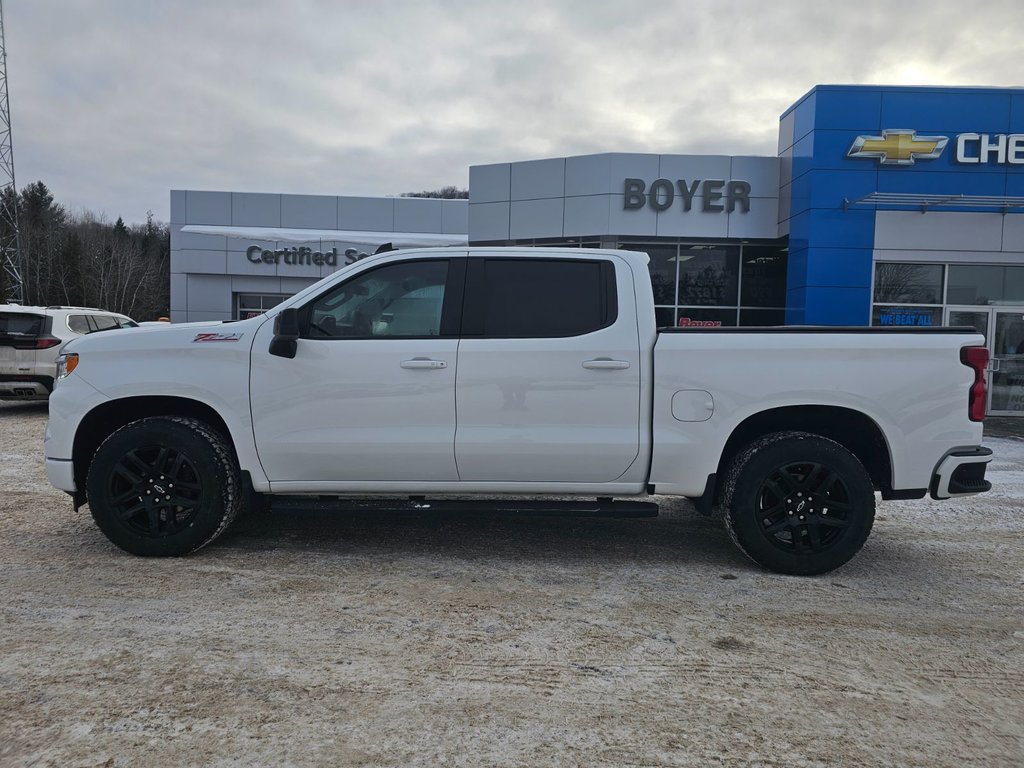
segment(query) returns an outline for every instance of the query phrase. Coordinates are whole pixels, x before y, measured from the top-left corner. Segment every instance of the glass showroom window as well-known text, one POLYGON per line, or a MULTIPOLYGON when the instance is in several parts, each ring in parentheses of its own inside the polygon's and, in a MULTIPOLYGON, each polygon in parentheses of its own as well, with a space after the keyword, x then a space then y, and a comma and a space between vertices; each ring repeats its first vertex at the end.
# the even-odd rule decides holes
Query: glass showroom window
POLYGON ((788 249, 777 245, 755 245, 743 244, 741 252, 740 301, 739 326, 772 326, 785 324, 785 312, 787 284, 788 249))
POLYGON ((647 252, 650 258, 649 268, 655 300, 657 326, 725 326, 784 325, 785 314, 787 249, 778 245, 703 243, 664 244, 624 243, 618 247, 647 252))
POLYGON ((1014 266, 970 265, 950 265, 947 304, 958 305, 1024 304, 1024 267, 1014 266))
POLYGON ((289 296, 285 294, 236 294, 236 311, 235 315, 236 319, 246 319, 258 316, 278 304, 289 296))
POLYGON ((943 265, 893 262, 877 262, 875 266, 874 286, 871 324, 879 326, 936 326, 942 324, 944 288, 943 284, 945 269, 943 265))

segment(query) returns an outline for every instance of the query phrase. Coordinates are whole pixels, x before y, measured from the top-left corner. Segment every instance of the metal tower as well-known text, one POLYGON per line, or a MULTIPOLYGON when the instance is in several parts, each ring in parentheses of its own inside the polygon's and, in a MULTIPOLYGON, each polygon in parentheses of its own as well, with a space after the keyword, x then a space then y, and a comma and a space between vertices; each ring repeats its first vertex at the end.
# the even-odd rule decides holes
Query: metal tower
POLYGON ((17 189, 15 177, 12 135, 8 94, 6 49, 4 35, 3 4, 0 0, 0 260, 8 285, 7 295, 0 300, 22 303, 23 299, 23 281, 17 267, 20 250, 20 245, 17 210, 17 189))

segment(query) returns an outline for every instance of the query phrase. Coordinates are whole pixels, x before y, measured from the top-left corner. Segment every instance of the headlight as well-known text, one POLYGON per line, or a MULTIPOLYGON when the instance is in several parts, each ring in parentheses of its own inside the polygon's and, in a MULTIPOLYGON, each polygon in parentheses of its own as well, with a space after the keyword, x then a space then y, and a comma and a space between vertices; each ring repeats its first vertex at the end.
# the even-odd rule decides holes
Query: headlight
POLYGON ((57 366, 56 379, 60 380, 71 374, 77 366, 79 361, 79 355, 76 353, 61 353, 57 359, 57 366))

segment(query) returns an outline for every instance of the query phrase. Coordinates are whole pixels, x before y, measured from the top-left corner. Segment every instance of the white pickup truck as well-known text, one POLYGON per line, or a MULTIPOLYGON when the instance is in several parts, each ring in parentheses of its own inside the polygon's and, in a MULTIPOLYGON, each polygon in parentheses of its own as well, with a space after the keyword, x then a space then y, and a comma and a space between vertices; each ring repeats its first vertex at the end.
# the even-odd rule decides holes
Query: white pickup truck
POLYGON ((818 574, 837 568, 858 552, 872 529, 877 491, 883 499, 966 496, 990 489, 984 473, 992 451, 981 446, 987 357, 983 337, 969 328, 657 328, 646 254, 624 250, 461 248, 396 251, 361 260, 290 298, 263 316, 236 322, 133 329, 75 339, 63 353, 44 442, 49 481, 89 507, 98 526, 116 545, 139 556, 183 555, 213 541, 246 505, 270 501, 282 505, 387 495, 417 508, 491 508, 640 516, 657 512, 647 495, 689 496, 704 513, 720 508, 734 541, 755 561, 779 573, 818 574))

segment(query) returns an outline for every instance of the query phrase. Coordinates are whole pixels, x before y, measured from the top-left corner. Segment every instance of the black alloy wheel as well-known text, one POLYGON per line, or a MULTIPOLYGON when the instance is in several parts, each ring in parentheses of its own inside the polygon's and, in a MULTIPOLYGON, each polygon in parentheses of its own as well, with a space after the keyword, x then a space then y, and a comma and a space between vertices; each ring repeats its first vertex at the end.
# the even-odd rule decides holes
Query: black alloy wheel
POLYGON ((117 460, 109 476, 107 496, 111 510, 129 529, 143 536, 165 536, 179 532, 190 525, 198 510, 203 490, 201 479, 196 468, 188 456, 180 450, 164 445, 148 444, 128 451, 117 460))
POLYGON ((211 542, 225 530, 239 513, 242 499, 239 467, 226 437, 199 419, 169 416, 144 418, 130 423, 110 435, 98 448, 88 469, 86 485, 90 510, 97 525, 113 543, 130 553, 143 556, 179 556, 194 551, 211 542))
POLYGON ((856 456, 837 442, 810 433, 784 432, 764 436, 750 445, 735 458, 726 474, 722 500, 727 528, 737 545, 754 561, 776 572, 801 575, 821 574, 835 569, 848 561, 862 548, 873 526, 875 506, 874 489, 870 477, 856 456))
POLYGON ((816 462, 801 462, 782 465, 771 472, 763 481, 757 500, 758 522, 764 535, 772 544, 789 553, 821 553, 838 542, 850 526, 848 518, 852 511, 849 489, 838 472, 832 467, 816 462))

